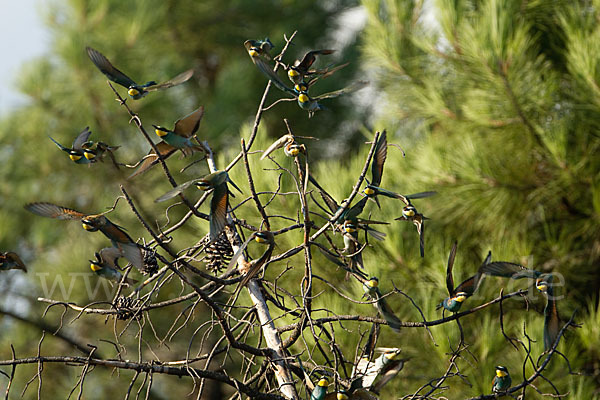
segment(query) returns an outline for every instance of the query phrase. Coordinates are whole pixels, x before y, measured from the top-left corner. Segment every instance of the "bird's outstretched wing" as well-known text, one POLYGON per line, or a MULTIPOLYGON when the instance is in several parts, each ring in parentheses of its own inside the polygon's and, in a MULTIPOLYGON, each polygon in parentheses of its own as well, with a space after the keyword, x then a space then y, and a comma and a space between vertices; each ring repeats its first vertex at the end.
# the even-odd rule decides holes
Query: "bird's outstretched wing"
POLYGON ((98 51, 90 47, 86 47, 86 50, 89 57, 99 70, 108 77, 108 79, 126 88, 137 85, 135 81, 130 78, 125 74, 112 65, 108 59, 102 54, 98 51))
POLYGON ((149 91, 154 91, 158 90, 165 89, 184 83, 192 77, 194 73, 194 69, 190 69, 184 72, 171 79, 162 83, 150 85, 144 88, 144 90, 149 91))
POLYGON ((65 220, 79 220, 86 215, 76 210, 60 206, 51 203, 45 202, 36 202, 25 205, 25 209, 37 215, 45 217, 58 219, 65 220))

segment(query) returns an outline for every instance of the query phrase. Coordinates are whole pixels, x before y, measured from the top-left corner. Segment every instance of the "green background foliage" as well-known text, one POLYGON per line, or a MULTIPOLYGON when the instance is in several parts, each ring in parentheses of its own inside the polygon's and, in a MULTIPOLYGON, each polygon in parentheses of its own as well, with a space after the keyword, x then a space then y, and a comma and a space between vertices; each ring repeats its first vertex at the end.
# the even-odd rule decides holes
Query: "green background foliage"
MULTIPOLYGON (((325 103, 329 109, 310 119, 294 102, 279 104, 265 113, 254 149, 264 149, 286 130, 282 118, 288 118, 296 134, 318 137, 320 141, 306 141, 314 175, 339 202, 349 194, 364 163, 373 130, 387 128, 389 141, 402 147, 404 152, 390 146, 382 186, 403 194, 436 189, 438 196, 418 201, 417 207, 426 215, 426 258, 419 258, 417 237, 413 224, 391 220, 399 215, 399 201, 384 198, 381 211, 372 203, 365 209, 376 220, 388 220, 385 242, 371 244, 363 253, 368 273, 379 276, 384 293, 392 289, 391 282, 418 302, 428 320, 441 317, 434 307, 445 295, 445 264, 452 241, 459 240, 455 279, 458 283, 472 274, 489 249, 494 259, 518 262, 544 272, 556 271, 565 277, 558 308, 565 322, 576 308, 581 329, 571 329, 559 349, 582 376, 568 375, 565 360, 554 358, 545 376, 572 399, 598 398, 600 349, 598 293, 600 286, 600 176, 599 172, 600 68, 598 13, 600 1, 455 1, 363 0, 360 6, 367 25, 345 38, 343 16, 357 10, 355 1, 93 1, 64 0, 43 6, 52 41, 49 53, 24 65, 16 79, 20 91, 28 96, 29 103, 0 120, 0 251, 18 251, 30 269, 28 276, 13 272, 0 274, 0 305, 37 321, 46 308, 35 300, 58 276, 68 285, 73 273, 85 272, 93 252, 109 244, 102 235, 85 233, 77 223, 39 218, 22 209, 28 201, 48 201, 87 212, 102 212, 113 204, 122 183, 149 219, 165 225, 164 207, 152 201, 170 188, 159 166, 134 180, 125 180, 132 170, 115 168, 108 162, 87 166, 73 165, 46 136, 67 145, 88 124, 95 139, 122 147, 115 153, 120 162, 133 164, 150 150, 84 51, 86 45, 100 50, 120 69, 136 80, 166 80, 193 66, 196 75, 187 84, 129 103, 145 124, 168 125, 203 104, 206 112, 197 136, 214 147, 219 167, 226 165, 239 150, 239 137, 248 137, 266 80, 250 62, 242 43, 248 38, 270 37, 278 52, 294 29, 299 32, 284 60, 289 63, 309 49, 333 47, 339 50, 322 64, 350 62, 349 66, 317 85, 315 92, 335 90, 358 78, 370 80, 369 89, 325 103)), ((444 397, 463 398, 489 392, 495 364, 507 365, 515 382, 520 381, 524 352, 513 349, 501 334, 497 306, 461 319, 470 354, 457 361, 467 380, 451 379, 444 397)), ((448 369, 448 354, 459 339, 456 323, 431 328, 436 345, 423 329, 405 329, 398 335, 383 326, 379 345, 401 347, 409 361, 401 374, 384 389, 381 399, 411 393, 448 369)), ((543 297, 531 290, 529 302, 511 299, 504 304, 506 334, 523 338, 523 323, 534 340, 534 358, 542 352, 543 297)), ((18 356, 35 355, 40 331, 0 314, 0 359, 11 359, 9 343, 14 344, 18 356)), ((100 339, 111 340, 126 324, 88 315, 64 328, 84 342, 98 345, 104 357, 115 357, 114 350, 100 339)), ((169 341, 144 352, 148 359, 184 360, 191 334, 209 315, 203 304, 188 310, 192 318, 169 341)), ((376 315, 371 305, 352 303, 336 295, 330 286, 315 280, 315 317, 328 315, 325 308, 340 314, 376 315)), ((124 395, 133 373, 114 374, 98 367, 86 381, 85 397, 91 399, 124 395)), ((80 369, 56 364, 44 368, 44 398, 64 398, 75 384, 80 369)), ((315 254, 314 272, 354 299, 360 299, 362 288, 319 254, 315 254)), ((194 390, 191 381, 156 375, 151 398, 182 398, 194 390)), ((257 191, 273 191, 280 171, 254 153, 249 156, 257 191)), ((300 254, 284 264, 270 265, 265 277, 271 280, 287 267, 293 268, 280 283, 299 294, 305 256, 300 254)), ((166 336, 174 315, 190 305, 182 303, 169 313, 153 313, 143 334, 147 342, 166 336)), ((486 278, 478 295, 467 301, 472 306, 498 296, 499 289, 527 288, 527 282, 486 278)), ((208 223, 194 218, 173 237, 176 250, 193 245, 207 233, 208 223)), ((136 238, 146 234, 122 200, 110 217, 136 238)), ((345 322, 343 335, 336 337, 350 360, 364 326, 345 322)), ((395 294, 388 300, 402 321, 420 321, 422 317, 406 298, 395 294)), ((298 196, 280 196, 270 206, 269 213, 297 217, 298 196)), ((47 354, 72 354, 76 350, 47 334, 42 350, 47 354)), ((67 300, 79 304, 89 303, 84 277, 78 277, 67 300)), ((278 237, 275 255, 301 242, 299 231, 278 237)), ((19 393, 37 366, 20 366, 13 393, 19 393)), ((155 302, 181 295, 181 285, 173 279, 161 291, 155 302)), ((208 172, 202 162, 175 176, 179 183, 208 172)), ((136 349, 138 327, 133 323, 119 340, 130 349, 136 349)), ((237 210, 237 217, 259 225, 259 214, 250 207, 237 210)), ((292 160, 276 152, 274 159, 287 169, 296 170, 292 160)), ((194 342, 193 352, 207 351, 216 339, 194 342)), ((230 174, 238 185, 246 180, 241 163, 230 174)), ((168 165, 176 172, 191 161, 171 157, 168 165)), ((44 320, 57 325, 62 309, 52 308, 44 320)), ((289 175, 282 175, 282 191, 296 190, 289 175)), ((169 211, 171 222, 186 214, 183 205, 169 211)), ((282 96, 272 88, 268 105, 282 96)), ((537 386, 547 393, 553 389, 541 380, 537 386)), ((274 218, 274 230, 289 222, 274 218)), ((290 352, 301 353, 304 343, 298 343, 290 352)), ((137 349, 122 358, 138 359, 137 349)), ((94 300, 108 300, 102 289, 94 300)), ((29 388, 24 398, 34 397, 34 387, 29 388)), ((211 398, 222 398, 216 386, 211 398)), ((280 324, 294 322, 286 316, 280 324)))

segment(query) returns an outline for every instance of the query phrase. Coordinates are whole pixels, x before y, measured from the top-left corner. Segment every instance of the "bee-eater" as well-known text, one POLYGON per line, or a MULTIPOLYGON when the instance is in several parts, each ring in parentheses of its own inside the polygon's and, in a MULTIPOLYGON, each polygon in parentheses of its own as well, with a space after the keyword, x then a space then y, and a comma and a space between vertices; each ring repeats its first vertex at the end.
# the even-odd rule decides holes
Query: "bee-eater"
POLYGON ((244 267, 240 269, 240 272, 244 274, 244 277, 240 283, 236 292, 236 293, 258 274, 260 270, 270 259, 275 245, 274 236, 272 232, 264 230, 262 231, 254 232, 239 248, 230 261, 227 271, 232 270, 238 261, 239 258, 250 242, 253 241, 268 246, 260 257, 249 262, 244 261, 244 267))
POLYGON ((482 272, 488 275, 504 277, 515 279, 520 279, 524 278, 535 279, 535 287, 546 296, 546 304, 544 310, 545 321, 544 326, 544 347, 545 351, 550 350, 558 337, 560 329, 560 320, 557 307, 556 297, 553 292, 553 275, 550 273, 542 273, 515 263, 501 261, 493 262, 482 268, 482 272))
POLYGON ((448 260, 446 278, 446 284, 449 295, 450 296, 437 305, 436 309, 444 308, 452 312, 458 312, 461 307, 463 302, 469 297, 472 296, 479 286, 483 277, 483 273, 481 272, 481 268, 489 263, 491 259, 491 252, 489 252, 481 267, 475 275, 462 282, 458 286, 454 287, 453 272, 453 268, 457 247, 457 242, 454 242, 448 260))
POLYGON ((512 380, 508 371, 506 367, 502 366, 496 366, 495 373, 492 383, 492 392, 495 393, 499 392, 503 392, 510 388, 512 380))
POLYGON ((326 376, 322 376, 319 380, 317 384, 314 388, 311 394, 310 400, 323 400, 325 397, 327 390, 328 387, 330 383, 328 377, 326 376))
MULTIPOLYGON (((418 194, 408 196, 404 196, 400 197, 406 205, 403 207, 401 216, 394 220, 400 220, 411 221, 415 226, 419 235, 419 241, 420 253, 421 257, 424 257, 424 250, 425 246, 424 241, 424 220, 429 219, 417 211, 417 209, 410 203, 410 198, 417 198, 418 194)), ((436 193, 434 192, 425 192, 422 194, 432 193, 428 195, 436 193)))
POLYGON ((310 68, 316 60, 316 55, 327 55, 331 54, 336 50, 321 49, 323 50, 315 50, 307 52, 301 60, 296 60, 293 65, 289 65, 286 69, 287 69, 288 78, 295 84, 303 82, 306 77, 311 75, 318 74, 319 70, 310 70, 310 68))
POLYGON ((59 143, 51 137, 50 138, 61 150, 67 153, 72 161, 78 164, 88 164, 96 161, 102 158, 104 151, 115 151, 119 146, 111 146, 104 144, 106 143, 89 141, 89 138, 92 133, 87 126, 83 131, 80 132, 74 141, 71 148, 67 148, 59 143))
POLYGON ((367 185, 363 192, 367 197, 374 199, 379 208, 380 206, 377 196, 379 195, 402 200, 407 206, 410 205, 410 200, 432 196, 437 193, 432 191, 419 193, 406 196, 386 190, 380 187, 382 179, 384 165, 387 157, 387 132, 384 130, 379 136, 377 141, 373 158, 371 164, 371 182, 367 181, 367 185))
POLYGON ((243 43, 250 57, 254 60, 254 57, 262 57, 270 61, 272 58, 269 52, 275 47, 268 37, 263 40, 247 40, 243 43))
POLYGON ((306 89, 298 92, 294 91, 292 93, 297 99, 298 106, 304 110, 308 111, 309 119, 313 116, 315 112, 327 109, 319 102, 322 100, 335 98, 345 94, 353 92, 361 89, 368 85, 368 82, 364 81, 357 81, 346 87, 338 90, 311 97, 306 89))
POLYGON ((204 148, 196 144, 192 143, 191 139, 195 134, 199 127, 205 109, 202 106, 191 113, 185 116, 176 121, 173 130, 161 126, 153 125, 155 129, 155 133, 165 142, 174 148, 181 149, 186 155, 190 154, 194 151, 203 151, 204 148))
MULTIPOLYGON (((120 268, 117 262, 118 258, 122 256, 121 251, 113 246, 108 248, 104 248, 95 253, 96 260, 89 260, 91 270, 97 274, 97 275, 114 282, 121 282, 123 275, 119 270, 120 268)), ((137 281, 128 277, 124 283, 127 285, 134 285, 137 281)))
POLYGON ((253 62, 262 73, 280 90, 293 96, 296 98, 298 105, 309 113, 309 119, 317 111, 326 109, 318 102, 321 100, 339 97, 341 95, 359 90, 366 86, 369 83, 365 81, 358 81, 342 89, 312 97, 307 94, 311 83, 301 82, 297 83, 294 88, 288 87, 280 78, 270 65, 264 59, 259 51, 254 46, 248 52, 253 62))
MULTIPOLYGON (((201 106, 196 110, 186 116, 181 118, 175 122, 175 126, 173 130, 161 126, 153 125, 156 133, 162 140, 156 144, 157 151, 163 159, 167 159, 178 150, 182 150, 183 156, 191 155, 194 151, 205 151, 204 147, 191 141, 199 127, 205 109, 201 106)), ((145 172, 158 163, 158 156, 154 149, 150 149, 149 153, 142 159, 136 171, 127 178, 130 179, 145 172)))
POLYGON ((386 321, 392 330, 399 333, 402 323, 398 317, 394 314, 378 287, 379 281, 377 277, 372 277, 363 283, 363 287, 365 294, 375 301, 374 306, 386 321))
POLYGON ((122 72, 112 65, 108 59, 98 51, 90 47, 86 47, 87 54, 96 67, 110 80, 126 88, 130 97, 137 100, 145 96, 150 92, 169 88, 183 83, 190 79, 194 73, 193 69, 188 70, 178 75, 174 78, 165 82, 158 84, 154 81, 150 81, 142 85, 138 84, 122 72))
POLYGON ((18 255, 14 252, 0 252, 0 271, 4 271, 14 269, 22 270, 27 274, 27 270, 25 265, 18 255))
POLYGON ((113 223, 103 214, 85 214, 72 209, 45 202, 36 202, 25 205, 25 209, 37 215, 45 217, 63 220, 80 220, 84 229, 91 232, 100 231, 111 240, 113 246, 120 250, 123 256, 133 264, 140 271, 143 266, 143 258, 141 249, 137 243, 127 234, 123 228, 113 223))
POLYGON ((301 153, 306 154, 306 148, 303 144, 299 144, 295 141, 297 137, 307 139, 316 139, 313 137, 309 137, 295 136, 291 134, 285 134, 278 139, 269 146, 263 153, 260 159, 262 160, 268 157, 271 153, 280 148, 283 148, 286 156, 291 157, 295 157, 301 153))
POLYGON ((217 240, 220 233, 224 230, 227 220, 228 199, 229 191, 227 183, 231 183, 238 191, 242 192, 229 178, 227 171, 220 170, 200 178, 194 179, 179 185, 162 196, 156 199, 155 202, 161 202, 172 198, 182 193, 184 190, 193 185, 202 190, 208 190, 213 189, 213 191, 210 208, 209 221, 210 242, 217 240))

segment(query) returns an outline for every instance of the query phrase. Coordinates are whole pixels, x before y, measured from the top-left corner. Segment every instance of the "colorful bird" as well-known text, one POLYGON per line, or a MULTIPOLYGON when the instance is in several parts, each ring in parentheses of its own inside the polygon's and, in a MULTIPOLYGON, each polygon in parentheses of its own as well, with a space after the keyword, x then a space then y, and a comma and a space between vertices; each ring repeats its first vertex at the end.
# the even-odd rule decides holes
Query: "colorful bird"
MULTIPOLYGON (((191 141, 198 129, 204 113, 204 109, 202 106, 186 116, 181 118, 175 122, 175 126, 173 130, 159 126, 153 125, 155 129, 155 133, 162 139, 156 146, 158 152, 163 159, 167 159, 178 150, 182 150, 183 156, 191 155, 194 151, 205 151, 204 147, 191 141)), ((145 172, 158 163, 159 158, 153 148, 142 160, 136 171, 127 178, 130 179, 145 172)))
MULTIPOLYGON (((370 227, 371 224, 387 224, 386 222, 367 220, 357 218, 362 212, 368 200, 368 197, 364 197, 351 207, 346 208, 334 222, 334 231, 338 231, 342 232, 344 243, 344 252, 347 257, 350 257, 350 265, 341 264, 348 270, 346 277, 347 279, 353 271, 364 278, 368 275, 361 271, 364 267, 362 256, 362 251, 363 247, 358 240, 358 232, 361 228, 377 240, 384 240, 386 234, 370 227)), ((308 175, 309 180, 318 188, 319 192, 329 211, 320 206, 331 218, 339 211, 340 207, 333 197, 326 192, 311 175, 308 175)), ((327 258, 340 265, 340 263, 331 258, 332 254, 324 253, 327 258)))
POLYGON ((407 359, 400 359, 401 349, 397 348, 375 348, 378 337, 379 329, 379 324, 373 324, 367 341, 363 349, 361 356, 355 364, 351 374, 351 381, 350 390, 363 389, 370 391, 374 393, 378 393, 384 385, 401 371, 407 359), (382 354, 373 361, 370 361, 375 352, 382 354), (382 377, 375 383, 379 376, 382 377))
POLYGON ((140 246, 125 232, 123 228, 113 223, 106 218, 104 214, 85 214, 72 209, 45 202, 36 202, 25 205, 25 209, 37 215, 45 217, 63 220, 80 220, 84 229, 91 232, 100 231, 111 240, 113 246, 120 250, 123 257, 130 261, 140 271, 143 266, 143 258, 140 246))
POLYGON ((285 85, 267 61, 272 59, 269 52, 274 46, 267 37, 265 40, 248 40, 243 43, 252 61, 262 74, 266 76, 273 84, 281 90, 294 95, 294 91, 285 85))
POLYGON ((380 378, 368 388, 375 393, 379 393, 385 384, 386 384, 397 375, 403 368, 405 363, 408 359, 404 358, 400 359, 401 349, 397 348, 379 348, 378 351, 383 351, 383 353, 375 360, 373 368, 377 371, 380 378))
MULTIPOLYGON (((290 88, 281 80, 277 74, 264 59, 264 55, 255 47, 250 47, 249 54, 253 62, 257 67, 277 88, 286 93, 290 94, 296 98, 298 105, 303 109, 309 112, 309 119, 317 111, 326 109, 318 102, 321 100, 334 98, 344 94, 359 90, 366 86, 369 83, 365 81, 359 81, 352 84, 345 88, 335 91, 327 93, 314 97, 309 97, 308 92, 309 84, 302 82, 296 84, 294 88, 290 88)), ((248 40, 245 44, 248 50, 248 40)))
MULTIPOLYGON (((414 207, 409 199, 412 199, 431 196, 437 192, 424 192, 407 196, 397 195, 405 204, 402 210, 402 215, 394 220, 400 220, 411 221, 416 227, 419 237, 420 255, 424 258, 424 220, 429 219, 422 214, 414 207)), ((371 188, 379 194, 388 195, 381 192, 380 188, 371 188)))
POLYGON ((326 376, 322 376, 319 380, 317 384, 314 388, 311 394, 310 400, 323 400, 325 397, 327 390, 328 387, 330 383, 328 377, 326 376))
POLYGON ((319 74, 319 70, 310 70, 310 68, 316 60, 316 55, 327 55, 331 54, 336 50, 321 49, 323 50, 315 50, 307 52, 301 60, 296 60, 293 65, 288 66, 287 69, 288 78, 295 84, 298 84, 305 81, 305 77, 317 74, 319 74))
POLYGON ((368 82, 364 81, 357 81, 346 87, 335 91, 326 93, 312 97, 309 95, 307 90, 302 90, 298 92, 292 91, 297 100, 298 105, 304 110, 308 111, 309 119, 313 116, 315 112, 327 109, 319 102, 326 99, 335 98, 361 89, 368 85, 368 82))
POLYGON ((18 255, 14 252, 0 252, 0 271, 4 271, 8 270, 15 269, 21 270, 27 273, 27 269, 25 265, 18 255))
POLYGON ((142 85, 139 85, 125 74, 112 65, 108 59, 98 51, 90 47, 86 47, 87 54, 96 67, 110 80, 126 88, 130 97, 137 100, 145 96, 150 92, 169 88, 183 83, 190 79, 194 73, 193 69, 188 70, 178 75, 174 78, 165 82, 158 84, 154 81, 150 81, 142 85))
MULTIPOLYGON (((454 288, 453 271, 452 273, 457 247, 457 242, 454 242, 448 260, 446 278, 446 285, 450 296, 437 305, 436 310, 442 308, 442 307, 451 312, 458 312, 461 307, 463 302, 469 297, 473 295, 480 285, 483 274, 480 267, 479 271, 473 276, 464 281, 454 288)), ((491 259, 491 252, 489 252, 482 265, 487 265, 491 259)))
POLYGON ((373 158, 371 164, 371 182, 367 181, 367 185, 363 192, 367 197, 374 199, 380 208, 380 205, 377 196, 380 195, 401 200, 408 206, 412 206, 409 200, 429 197, 437 193, 434 191, 422 192, 406 196, 386 190, 380 187, 382 179, 384 165, 387 157, 387 132, 384 130, 379 136, 377 141, 373 158))
POLYGON ((268 37, 263 40, 246 40, 244 43, 249 55, 254 59, 253 57, 262 57, 268 60, 272 59, 271 55, 268 53, 275 47, 268 37))
POLYGON ((301 153, 306 154, 306 148, 303 144, 299 144, 296 142, 296 138, 311 139, 317 139, 313 137, 295 136, 291 134, 285 134, 269 146, 263 153, 260 159, 262 160, 268 157, 271 153, 280 148, 283 148, 286 156, 291 157, 295 157, 301 153))
MULTIPOLYGON (((347 220, 342 226, 344 245, 344 254, 351 259, 349 266, 351 272, 355 272, 364 277, 366 277, 365 273, 360 270, 365 270, 362 254, 363 247, 358 240, 358 228, 357 224, 347 220)), ((349 278, 348 273, 346 278, 349 278)))
POLYGON ((97 142, 89 141, 83 145, 84 157, 92 162, 99 161, 103 161, 106 152, 109 155, 114 165, 119 168, 115 158, 113 152, 121 146, 111 146, 101 141, 97 142))
POLYGON ((377 277, 372 277, 363 283, 363 287, 365 294, 375 301, 374 306, 386 321, 392 330, 399 333, 402 323, 398 317, 394 314, 378 287, 379 281, 377 277))
POLYGON ((515 263, 502 261, 494 262, 482 267, 481 271, 487 275, 518 279, 526 278, 535 279, 535 287, 546 296, 546 304, 544 310, 545 321, 544 324, 544 347, 545 351, 549 351, 557 340, 560 329, 560 318, 558 312, 556 298, 553 292, 553 275, 550 273, 542 273, 515 263))
POLYGON ((155 202, 161 202, 172 198, 182 193, 184 190, 193 185, 202 190, 206 190, 213 189, 213 191, 210 208, 209 222, 210 242, 217 240, 220 233, 224 230, 227 220, 228 199, 229 191, 227 183, 231 183, 238 191, 242 192, 229 178, 227 171, 220 170, 203 177, 191 180, 179 185, 162 196, 156 199, 155 202))
POLYGON ((367 181, 368 185, 363 192, 369 197, 375 200, 379 208, 381 207, 376 196, 378 193, 370 187, 376 187, 380 186, 382 179, 384 165, 387 158, 387 132, 385 130, 379 134, 375 148, 374 154, 371 163, 371 182, 367 181))
POLYGON ((492 392, 495 393, 500 392, 504 392, 511 387, 512 380, 508 371, 506 367, 502 366, 496 366, 495 373, 492 383, 492 392))
MULTIPOLYGON (((339 216, 335 221, 336 224, 343 224, 346 220, 355 223, 368 223, 366 222, 375 223, 380 223, 375 221, 360 220, 358 217, 362 212, 369 198, 364 197, 351 207, 347 207, 339 216)), ((326 205, 329 209, 329 212, 321 207, 324 211, 328 213, 331 217, 337 213, 341 207, 333 197, 328 192, 324 190, 312 175, 308 175, 309 181, 318 189, 321 196, 326 205)), ((383 222, 382 222, 382 224, 388 224, 383 222)))
POLYGON ((400 359, 401 349, 397 348, 377 348, 376 351, 383 353, 373 361, 363 362, 362 370, 355 375, 361 379, 357 381, 353 381, 353 385, 370 391, 374 393, 378 393, 384 385, 388 383, 393 378, 403 369, 404 364, 407 359, 400 359), (379 376, 381 378, 376 381, 379 376))
MULTIPOLYGON (((97 275, 114 282, 122 282, 123 275, 119 270, 120 268, 117 262, 122 255, 120 250, 114 247, 100 249, 100 251, 95 253, 96 260, 89 260, 91 264, 90 265, 91 270, 97 274, 97 275)), ((124 283, 127 285, 134 285, 137 281, 128 277, 124 283)))
POLYGON ((553 292, 552 274, 543 274, 536 279, 536 288, 546 296, 546 304, 544 310, 545 321, 544 324, 544 350, 549 351, 555 343, 558 338, 560 328, 560 319, 557 307, 556 298, 553 292))
POLYGON ((87 125, 84 130, 79 133, 73 142, 71 148, 66 147, 59 143, 50 136, 49 137, 61 150, 68 154, 71 161, 77 164, 88 164, 96 161, 96 152, 91 148, 93 143, 88 140, 92 133, 87 125))
POLYGON ((175 123, 174 129, 170 130, 161 126, 153 125, 155 129, 155 133, 166 143, 175 148, 180 149, 187 155, 191 154, 194 151, 204 151, 204 148, 191 142, 191 139, 198 129, 204 113, 204 108, 201 106, 193 112, 178 120, 175 123))
POLYGON ((253 240, 264 245, 268 246, 267 248, 260 257, 249 262, 243 260, 243 267, 239 268, 239 272, 244 274, 244 277, 238 286, 236 294, 252 279, 257 275, 260 270, 270 259, 275 245, 274 236, 272 232, 264 230, 262 231, 254 232, 239 248, 230 260, 226 274, 234 268, 237 263, 239 258, 242 254, 248 245, 253 240))

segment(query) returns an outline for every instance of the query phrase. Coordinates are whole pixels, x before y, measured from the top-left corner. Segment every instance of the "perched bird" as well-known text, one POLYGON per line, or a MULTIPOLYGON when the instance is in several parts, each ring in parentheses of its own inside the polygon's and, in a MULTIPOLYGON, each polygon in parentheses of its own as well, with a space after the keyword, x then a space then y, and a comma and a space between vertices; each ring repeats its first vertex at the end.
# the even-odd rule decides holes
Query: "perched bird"
MULTIPOLYGON (((121 282, 123 275, 119 270, 120 268, 117 262, 118 258, 122 256, 121 251, 114 247, 100 249, 100 251, 95 253, 96 260, 89 260, 91 264, 90 265, 91 270, 97 274, 97 275, 114 282, 121 282)), ((137 281, 128 277, 124 283, 127 285, 134 285, 137 281)))
POLYGON ((305 77, 319 73, 319 70, 310 70, 310 68, 316 60, 316 55, 327 55, 331 54, 336 50, 321 49, 323 50, 315 50, 307 52, 301 60, 296 60, 293 65, 288 66, 287 69, 288 78, 295 84, 300 83, 305 81, 305 77))
POLYGON ((25 265, 18 255, 14 252, 0 252, 0 271, 4 271, 14 269, 22 270, 27 274, 27 270, 25 265))
MULTIPOLYGON (((204 113, 204 109, 202 106, 191 113, 177 120, 173 130, 161 126, 153 125, 155 129, 155 133, 162 139, 156 146, 158 152, 163 159, 166 159, 179 150, 186 156, 191 154, 195 151, 204 151, 204 147, 191 141, 198 129, 204 113)), ((151 149, 147 156, 144 157, 136 171, 127 178, 130 179, 146 171, 158 163, 159 158, 154 149, 151 149)))
POLYGON ((293 95, 294 91, 285 85, 267 61, 273 60, 269 53, 269 52, 274 46, 267 37, 265 40, 248 40, 243 43, 252 61, 259 71, 264 75, 277 87, 281 90, 289 93, 293 95))
POLYGON ((194 151, 204 151, 203 147, 200 146, 191 142, 191 139, 198 129, 204 113, 204 108, 201 106, 196 110, 175 122, 175 125, 173 130, 164 127, 153 125, 155 129, 155 133, 165 142, 174 148, 181 149, 186 155, 190 154, 194 151))
MULTIPOLYGON (((334 231, 341 231, 343 236, 344 244, 344 252, 347 257, 350 257, 350 264, 348 267, 348 273, 355 272, 364 278, 367 276, 360 270, 364 269, 364 265, 362 257, 362 246, 358 239, 358 233, 360 228, 377 240, 384 240, 386 234, 370 227, 371 224, 388 224, 385 222, 366 220, 357 218, 362 212, 368 200, 368 197, 364 197, 351 207, 346 208, 334 222, 334 231)), ((326 210, 319 205, 329 216, 331 219, 341 208, 332 196, 325 191, 311 175, 308 175, 309 180, 318 188, 321 196, 329 211, 326 210)), ((327 258, 340 265, 337 261, 331 258, 331 254, 324 253, 327 258)), ((347 273, 346 278, 350 277, 347 273)))
POLYGON ((544 274, 536 279, 536 288, 544 294, 546 298, 546 304, 544 310, 545 321, 544 324, 544 350, 549 351, 552 347, 558 338, 560 327, 560 320, 557 307, 556 298, 554 295, 552 287, 552 274, 544 274))
POLYGON ((126 88, 130 97, 137 100, 145 96, 150 92, 169 88, 183 83, 190 79, 194 73, 193 69, 188 70, 178 75, 174 78, 165 82, 158 84, 154 81, 150 81, 142 85, 138 84, 122 72, 112 65, 106 57, 96 50, 90 47, 86 47, 87 54, 96 67, 110 80, 126 88))
POLYGON ((296 138, 311 139, 317 139, 312 137, 295 136, 291 134, 285 134, 276 141, 269 146, 263 153, 260 159, 262 160, 268 157, 271 153, 280 148, 283 148, 286 156, 291 157, 295 157, 301 153, 306 154, 306 149, 304 145, 296 143, 296 138))
POLYGON ((327 394, 325 397, 325 400, 349 400, 350 398, 348 394, 345 390, 340 390, 340 391, 327 394))
MULTIPOLYGON (((366 273, 360 271, 365 269, 363 261, 362 252, 363 248, 358 239, 358 225, 348 220, 342 225, 344 245, 344 252, 350 259, 350 270, 366 278, 366 273)), ((348 273, 345 278, 349 278, 348 273)))
MULTIPOLYGON (((461 307, 463 302, 469 297, 473 295, 480 285, 483 274, 481 273, 481 269, 473 276, 462 282, 458 286, 454 287, 453 272, 452 273, 457 247, 457 242, 454 242, 448 260, 446 278, 446 285, 450 296, 437 305, 436 310, 442 308, 442 307, 451 312, 458 312, 461 307)), ((489 252, 482 265, 487 265, 491 259, 491 252, 489 252)))
POLYGON ((75 210, 45 202, 36 202, 25 205, 25 209, 37 215, 45 217, 63 220, 80 220, 84 229, 91 232, 100 231, 111 240, 113 246, 120 250, 122 255, 134 265, 140 271, 143 267, 143 258, 140 246, 127 234, 123 228, 113 223, 103 214, 85 214, 75 210))
POLYGON ((241 255, 250 242, 254 240, 256 242, 267 246, 267 248, 260 257, 249 262, 244 262, 243 268, 240 268, 240 272, 244 273, 244 277, 240 283, 236 292, 236 293, 258 274, 260 270, 270 259, 275 245, 274 236, 272 232, 264 230, 262 231, 254 232, 236 252, 230 261, 229 266, 227 271, 230 271, 236 264, 241 255))
POLYGON ((366 86, 369 83, 365 81, 359 81, 352 84, 345 88, 313 97, 308 96, 308 89, 310 85, 304 82, 300 82, 293 88, 288 87, 280 78, 270 65, 265 61, 264 52, 255 46, 251 46, 248 40, 245 44, 252 61, 262 73, 280 90, 293 96, 296 98, 298 105, 303 109, 309 112, 309 118, 317 111, 325 109, 318 101, 338 97, 344 94, 359 90, 366 86))
POLYGON ((310 400, 323 400, 325 397, 327 390, 328 387, 330 383, 328 377, 326 376, 322 376, 319 380, 317 384, 314 388, 311 394, 310 400))
POLYGON ((268 60, 272 59, 271 55, 268 53, 275 47, 268 37, 263 40, 246 40, 244 43, 250 57, 262 57, 268 60))
POLYGON ((363 287, 365 294, 375 301, 374 306, 386 321, 392 330, 399 333, 402 323, 399 318, 395 315, 387 303, 381 292, 378 287, 379 281, 377 277, 372 277, 363 283, 363 287))
POLYGON ((225 227, 227 220, 228 196, 230 192, 227 185, 229 181, 238 191, 242 192, 229 178, 227 171, 220 170, 200 178, 194 179, 179 185, 162 196, 156 199, 155 202, 161 202, 172 198, 182 193, 184 190, 193 185, 202 190, 206 190, 213 189, 213 191, 210 208, 209 222, 210 242, 217 240, 219 235, 225 227))
POLYGON ((524 278, 535 279, 535 287, 546 296, 546 304, 544 310, 545 321, 544 326, 544 347, 545 351, 550 350, 556 341, 560 330, 560 318, 558 312, 556 298, 553 292, 552 284, 553 276, 551 273, 542 273, 515 263, 501 261, 493 262, 481 268, 482 272, 488 275, 493 276, 505 277, 515 279, 520 279, 524 278))
POLYGON ((502 366, 496 366, 495 373, 492 383, 492 392, 495 393, 499 392, 503 392, 510 388, 512 380, 508 371, 506 367, 502 366))

